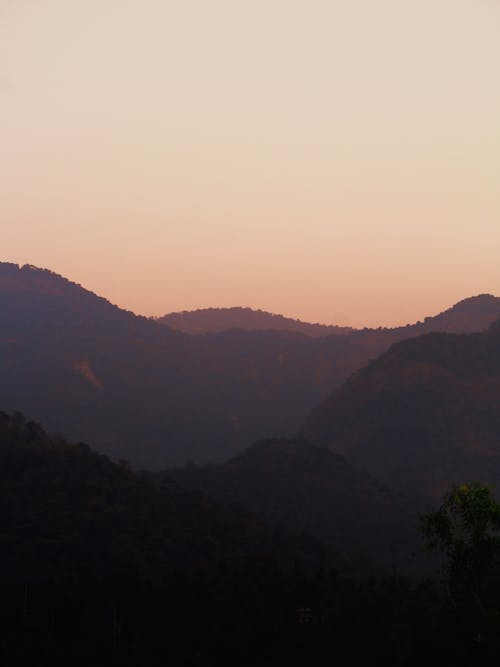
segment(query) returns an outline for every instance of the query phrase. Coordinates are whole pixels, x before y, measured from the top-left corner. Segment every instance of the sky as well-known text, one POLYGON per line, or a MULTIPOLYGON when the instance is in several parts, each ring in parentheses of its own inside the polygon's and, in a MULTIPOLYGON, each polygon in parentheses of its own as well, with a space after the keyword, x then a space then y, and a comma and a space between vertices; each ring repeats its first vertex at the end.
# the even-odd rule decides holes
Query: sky
POLYGON ((352 326, 405 324, 439 312, 462 298, 485 292, 500 294, 500 2, 494 0, 111 0, 0 0, 0 260, 50 268, 126 308, 148 316, 208 306, 251 306, 308 320, 352 326))

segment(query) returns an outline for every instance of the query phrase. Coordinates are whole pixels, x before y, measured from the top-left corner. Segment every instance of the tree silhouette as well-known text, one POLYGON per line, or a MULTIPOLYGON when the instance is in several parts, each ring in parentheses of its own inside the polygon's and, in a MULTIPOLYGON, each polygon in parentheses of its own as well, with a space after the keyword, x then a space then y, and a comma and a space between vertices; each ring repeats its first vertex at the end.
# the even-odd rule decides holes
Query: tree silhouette
POLYGON ((500 648, 498 638, 500 627, 500 604, 498 596, 500 585, 500 504, 495 501, 490 487, 476 482, 453 486, 444 494, 442 506, 437 510, 421 516, 421 529, 428 549, 441 551, 445 559, 443 566, 445 585, 463 640, 471 640, 481 654, 497 655, 500 648))

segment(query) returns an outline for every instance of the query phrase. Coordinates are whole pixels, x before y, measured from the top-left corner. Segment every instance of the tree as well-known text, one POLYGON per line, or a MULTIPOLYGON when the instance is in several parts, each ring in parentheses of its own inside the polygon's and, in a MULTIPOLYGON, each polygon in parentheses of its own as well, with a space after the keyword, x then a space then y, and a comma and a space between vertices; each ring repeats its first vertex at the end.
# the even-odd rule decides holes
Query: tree
POLYGON ((447 592, 462 630, 473 637, 478 644, 488 642, 491 650, 493 637, 498 636, 500 613, 499 593, 500 589, 500 505, 494 499, 490 487, 473 482, 468 484, 452 485, 444 495, 442 505, 438 510, 421 516, 421 529, 428 549, 440 551, 444 556, 444 581, 447 592))

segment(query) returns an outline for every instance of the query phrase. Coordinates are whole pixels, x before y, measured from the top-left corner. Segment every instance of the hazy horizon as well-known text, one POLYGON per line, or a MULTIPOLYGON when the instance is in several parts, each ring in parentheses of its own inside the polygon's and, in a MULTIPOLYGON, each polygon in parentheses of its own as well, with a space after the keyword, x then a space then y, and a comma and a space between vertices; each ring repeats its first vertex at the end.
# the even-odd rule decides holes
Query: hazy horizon
POLYGON ((72 0, 10 0, 0 6, 0 152, 2 257, 8 261, 48 268, 135 312, 146 315, 208 307, 249 306, 313 322, 361 327, 402 325, 438 313, 466 297, 482 293, 500 294, 500 85, 500 7, 493 2, 473 0, 395 1, 258 0, 252 3, 191 0, 72 0))

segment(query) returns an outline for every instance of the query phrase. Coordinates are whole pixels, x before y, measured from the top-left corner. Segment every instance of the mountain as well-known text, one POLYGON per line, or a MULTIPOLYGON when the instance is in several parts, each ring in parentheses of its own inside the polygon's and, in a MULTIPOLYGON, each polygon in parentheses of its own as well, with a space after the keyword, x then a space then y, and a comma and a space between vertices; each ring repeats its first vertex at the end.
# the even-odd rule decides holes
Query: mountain
MULTIPOLYGON (((125 458, 137 467, 159 469, 182 465, 190 459, 199 463, 225 460, 261 438, 295 434, 309 411, 356 370, 387 349, 395 341, 418 333, 422 326, 433 327, 432 320, 417 326, 390 330, 364 330, 347 334, 316 338, 296 332, 231 330, 203 336, 191 336, 117 307, 80 286, 44 269, 1 263, 0 276, 0 403, 8 412, 19 410, 45 425, 50 433, 64 433, 69 439, 86 442, 115 460, 125 458)), ((461 319, 468 327, 477 315, 479 329, 484 325, 484 314, 476 313, 477 298, 470 300, 461 319)), ((446 327, 458 305, 441 318, 439 326, 446 327)), ((488 309, 498 302, 490 297, 488 309)))
POLYGON ((63 432, 71 439, 86 441, 114 459, 127 458, 134 465, 149 468, 160 468, 181 464, 190 459, 201 461, 223 459, 241 449, 250 442, 267 435, 294 432, 307 410, 325 396, 337 373, 329 358, 345 357, 336 351, 342 337, 333 337, 327 344, 296 333, 230 331, 215 336, 191 337, 119 308, 81 287, 49 271, 27 266, 0 263, 0 401, 7 411, 19 410, 44 423, 50 432, 63 432))
POLYGON ((240 307, 230 308, 210 308, 170 313, 161 317, 157 321, 179 331, 193 335, 212 333, 218 333, 232 329, 242 329, 248 331, 292 331, 315 337, 321 337, 331 335, 339 335, 352 332, 353 328, 303 322, 303 321, 264 311, 240 307))
POLYGON ((452 482, 471 480, 492 483, 500 490, 500 322, 485 332, 465 335, 449 334, 430 334, 398 343, 378 359, 356 373, 324 403, 312 411, 300 431, 315 442, 346 456, 353 465, 364 469, 394 488, 417 494, 424 498, 436 498, 452 482))
POLYGON ((182 665, 324 665, 350 661, 391 665, 420 663, 423 656, 439 653, 455 659, 452 650, 457 642, 453 625, 433 622, 442 615, 436 590, 427 583, 420 585, 398 576, 381 580, 359 576, 340 555, 314 538, 272 526, 249 513, 182 489, 169 478, 155 484, 81 445, 48 436, 39 425, 18 415, 0 414, 0 618, 2 622, 1 664, 55 667, 101 665, 145 666, 182 665))
MULTIPOLYGON (((231 308, 210 308, 170 313, 157 319, 157 321, 179 331, 193 335, 216 333, 233 329, 241 329, 247 331, 264 331, 269 330, 297 332, 314 337, 351 334, 360 331, 350 327, 309 323, 260 310, 254 310, 250 308, 235 307, 231 308)), ((483 294, 463 300, 451 308, 433 317, 426 317, 424 321, 402 327, 397 327, 392 330, 397 335, 407 337, 433 331, 456 333, 468 333, 484 330, 500 316, 500 298, 487 294, 483 294)), ((364 329, 364 333, 371 330, 364 329)))
POLYGON ((418 323, 414 326, 416 334, 434 332, 466 334, 485 330, 500 317, 500 298, 489 294, 482 294, 477 296, 464 299, 445 311, 433 317, 426 317, 423 322, 418 323))
POLYGON ((208 499, 201 494, 183 489, 170 480, 162 485, 154 485, 82 444, 70 444, 63 439, 49 437, 37 423, 25 420, 22 416, 0 413, 0 478, 2 509, 1 519, 2 539, 0 548, 2 557, 0 581, 25 580, 41 581, 54 578, 81 577, 90 572, 101 576, 126 572, 148 578, 170 575, 178 570, 215 567, 223 560, 236 566, 253 554, 270 554, 279 561, 290 563, 296 558, 316 566, 343 561, 316 539, 298 536, 287 530, 273 527, 253 515, 208 499))
POLYGON ((344 457, 313 445, 303 438, 291 439, 271 439, 258 442, 223 465, 187 466, 181 469, 168 471, 164 474, 186 488, 195 489, 226 502, 235 502, 273 523, 285 525, 296 532, 307 531, 347 552, 376 555, 377 559, 391 565, 411 565, 412 554, 417 550, 417 504, 383 486, 368 474, 354 469, 344 457))

